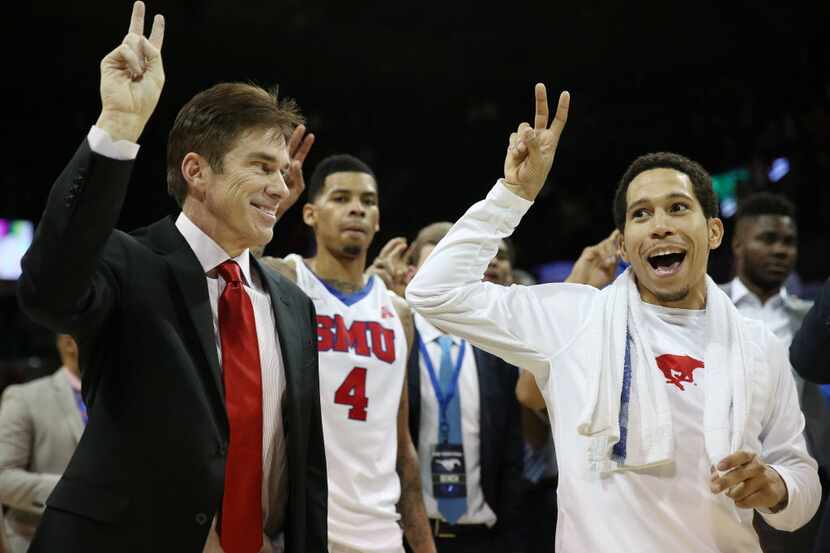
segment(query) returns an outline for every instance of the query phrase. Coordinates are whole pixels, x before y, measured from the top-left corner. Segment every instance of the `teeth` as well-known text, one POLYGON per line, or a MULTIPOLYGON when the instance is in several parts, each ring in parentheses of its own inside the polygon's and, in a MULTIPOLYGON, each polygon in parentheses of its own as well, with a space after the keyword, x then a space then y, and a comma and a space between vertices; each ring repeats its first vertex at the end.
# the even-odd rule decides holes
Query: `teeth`
POLYGON ((650 255, 650 257, 662 256, 663 255, 678 254, 683 253, 681 250, 677 249, 666 249, 662 250, 658 250, 650 255))

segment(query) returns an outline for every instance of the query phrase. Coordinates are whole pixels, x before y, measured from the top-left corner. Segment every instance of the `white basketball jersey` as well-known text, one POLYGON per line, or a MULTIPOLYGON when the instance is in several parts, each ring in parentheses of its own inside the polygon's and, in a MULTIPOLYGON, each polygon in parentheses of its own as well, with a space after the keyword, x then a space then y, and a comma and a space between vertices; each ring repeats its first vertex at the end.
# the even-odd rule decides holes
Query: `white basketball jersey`
POLYGON ((402 552, 402 533, 396 508, 400 493, 400 482, 396 471, 397 449, 397 418, 407 361, 406 339, 402 325, 382 279, 372 276, 362 291, 347 295, 327 286, 305 264, 300 256, 290 255, 297 268, 297 284, 313 300, 317 313, 320 395, 328 477, 328 542, 370 553, 402 552))

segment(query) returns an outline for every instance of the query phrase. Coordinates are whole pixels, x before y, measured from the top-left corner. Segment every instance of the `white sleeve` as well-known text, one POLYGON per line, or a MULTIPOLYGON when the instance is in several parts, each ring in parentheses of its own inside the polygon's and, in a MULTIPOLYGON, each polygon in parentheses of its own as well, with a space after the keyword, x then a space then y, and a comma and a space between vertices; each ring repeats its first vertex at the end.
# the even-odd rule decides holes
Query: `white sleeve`
POLYGON ((109 134, 102 129, 96 126, 92 126, 87 137, 88 142, 92 151, 102 156, 118 160, 132 160, 136 158, 140 147, 138 144, 123 140, 113 141, 109 134))
POLYGON ((808 453, 803 433, 805 421, 800 406, 785 344, 770 333, 767 338, 768 357, 777 373, 777 383, 771 395, 772 407, 761 437, 763 448, 763 460, 778 472, 788 489, 788 505, 775 514, 766 509, 759 509, 760 514, 773 527, 779 530, 794 531, 809 522, 818 509, 821 495, 821 486, 817 471, 817 461, 808 453))
POLYGON ((597 290, 589 286, 566 284, 554 284, 506 287, 482 281, 487 265, 496 254, 500 240, 510 235, 532 203, 512 193, 499 181, 483 201, 476 203, 461 217, 433 251, 406 289, 406 298, 416 311, 445 332, 466 338, 475 345, 517 366, 530 370, 542 386, 548 380, 549 360, 576 335, 584 323, 597 290))

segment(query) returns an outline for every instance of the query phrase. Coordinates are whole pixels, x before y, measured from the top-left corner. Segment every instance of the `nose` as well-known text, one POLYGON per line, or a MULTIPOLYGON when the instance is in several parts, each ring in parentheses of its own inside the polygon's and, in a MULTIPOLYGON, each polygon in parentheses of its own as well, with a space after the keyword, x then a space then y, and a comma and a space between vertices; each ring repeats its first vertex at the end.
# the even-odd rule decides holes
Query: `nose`
POLYGON ((364 217, 366 213, 366 209, 362 202, 360 198, 353 198, 349 206, 349 214, 353 216, 364 217))
POLYGON ((779 241, 773 243, 771 250, 772 255, 781 258, 789 258, 795 254, 795 248, 792 246, 779 241))
POLYGON ((652 218, 651 223, 652 225, 651 234, 653 238, 661 238, 675 234, 670 221, 669 216, 662 210, 657 210, 652 218))
POLYGON ((283 201, 289 194, 289 189, 280 171, 275 172, 275 178, 269 179, 264 192, 270 197, 277 201, 283 201))

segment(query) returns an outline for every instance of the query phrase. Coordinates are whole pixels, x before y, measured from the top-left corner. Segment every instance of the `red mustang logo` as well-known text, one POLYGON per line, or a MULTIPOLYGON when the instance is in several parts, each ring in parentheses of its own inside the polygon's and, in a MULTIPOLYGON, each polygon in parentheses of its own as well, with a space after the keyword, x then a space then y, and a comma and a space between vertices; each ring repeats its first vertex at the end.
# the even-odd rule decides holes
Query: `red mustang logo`
POLYGON ((701 361, 688 356, 682 356, 667 354, 656 357, 658 367, 664 375, 667 383, 674 384, 681 390, 685 389, 682 383, 694 383, 693 370, 704 367, 704 363, 701 361))

